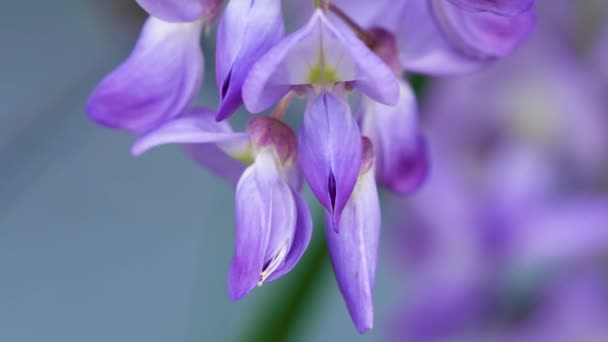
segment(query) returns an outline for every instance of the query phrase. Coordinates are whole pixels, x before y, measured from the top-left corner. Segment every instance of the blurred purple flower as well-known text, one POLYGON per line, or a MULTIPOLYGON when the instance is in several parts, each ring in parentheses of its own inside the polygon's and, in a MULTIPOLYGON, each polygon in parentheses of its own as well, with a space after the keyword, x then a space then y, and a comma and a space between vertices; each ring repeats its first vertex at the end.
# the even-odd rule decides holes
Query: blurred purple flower
POLYGON ((362 98, 361 109, 361 129, 363 135, 370 138, 375 148, 376 154, 376 170, 378 182, 396 193, 406 194, 416 190, 426 178, 428 170, 428 165, 426 153, 426 143, 419 130, 418 113, 415 96, 410 86, 402 81, 400 85, 400 98, 397 106, 387 106, 374 101, 366 97, 362 98))
POLYGON ((608 139, 604 131, 608 123, 604 111, 605 105, 604 90, 597 78, 581 61, 573 58, 571 51, 552 36, 539 33, 532 42, 515 56, 491 69, 464 77, 442 80, 433 84, 427 92, 427 101, 422 105, 428 113, 431 139, 456 153, 469 151, 469 158, 474 161, 501 154, 497 152, 522 148, 529 149, 557 163, 574 174, 585 174, 603 172, 600 166, 606 162, 603 151, 608 147, 608 139), (465 129, 469 134, 460 134, 465 129))
POLYGON ((608 283, 597 268, 584 265, 578 269, 574 269, 560 274, 545 283, 543 287, 537 291, 541 293, 537 306, 533 311, 525 324, 509 338, 513 341, 604 341, 608 336, 608 329, 605 323, 608 318, 608 283))
POLYGON ((448 0, 451 2, 465 9, 475 11, 483 11, 492 12, 497 14, 510 15, 516 15, 528 10, 535 4, 535 0, 448 0))
POLYGON ((371 7, 367 1, 334 0, 336 4, 342 8, 364 28, 382 27, 395 35, 398 43, 400 59, 404 70, 433 75, 452 74, 472 71, 489 62, 508 55, 524 42, 531 32, 535 23, 533 1, 525 0, 497 1, 445 0, 419 1, 413 0, 387 1, 377 1, 371 7))
POLYGON ((601 73, 604 78, 604 80, 608 85, 608 25, 607 23, 600 33, 592 52, 592 57, 594 64, 598 69, 601 73))
MULTIPOLYGON (((401 269, 405 266, 409 275, 407 297, 396 318, 395 340, 411 339, 429 341, 447 341, 456 340, 479 341, 494 340, 519 341, 516 336, 537 328, 538 323, 514 306, 517 300, 537 311, 540 305, 533 300, 545 292, 532 292, 533 298, 515 298, 523 291, 535 290, 530 283, 551 282, 550 277, 577 269, 582 266, 594 268, 597 273, 608 248, 608 231, 604 228, 608 218, 608 202, 607 198, 577 197, 567 200, 555 198, 555 189, 540 187, 528 189, 527 195, 511 196, 511 183, 507 182, 489 192, 463 174, 464 168, 452 167, 459 162, 447 153, 437 151, 433 154, 438 170, 418 196, 407 201, 406 212, 401 205, 398 217, 392 221, 399 222, 399 249, 411 248, 421 243, 425 246, 423 252, 416 255, 402 255, 401 269), (441 210, 434 205, 441 199, 441 210), (419 230, 426 231, 423 235, 417 234, 419 230), (532 275, 527 284, 522 282, 532 275)), ((494 174, 498 184, 510 175, 504 170, 494 174)), ((593 323, 580 320, 576 322, 583 327, 593 323)), ((542 174, 532 175, 527 178, 542 179, 542 174)), ((554 340, 549 338, 538 338, 533 340, 554 340)), ((519 172, 516 167, 511 167, 512 172, 519 172)), ((602 307, 608 311, 608 302, 602 307)), ((542 328, 546 335, 550 329, 542 328)))
POLYGON ((417 196, 394 205, 399 212, 394 220, 399 226, 394 244, 400 249, 417 249, 417 253, 400 253, 400 267, 407 269, 409 282, 403 305, 396 318, 395 340, 454 341, 553 341, 604 340, 605 332, 598 323, 607 317, 608 303, 604 294, 606 283, 598 277, 605 271, 605 256, 608 249, 608 200, 599 185, 604 177, 608 159, 604 152, 608 141, 605 136, 604 97, 596 78, 571 52, 568 47, 547 31, 543 31, 514 57, 483 73, 437 82, 431 86, 423 106, 429 115, 425 121, 428 138, 433 142, 430 155, 434 166, 433 176, 417 196))

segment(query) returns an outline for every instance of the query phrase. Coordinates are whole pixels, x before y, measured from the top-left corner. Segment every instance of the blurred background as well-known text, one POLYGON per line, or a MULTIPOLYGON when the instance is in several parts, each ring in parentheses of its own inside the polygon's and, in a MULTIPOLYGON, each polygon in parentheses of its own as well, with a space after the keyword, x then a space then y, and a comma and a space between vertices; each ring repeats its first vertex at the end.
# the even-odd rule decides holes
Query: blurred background
MULTIPOLYGON (((227 298, 227 273, 234 241, 233 194, 231 186, 190 162, 177 147, 164 147, 134 160, 128 152, 132 137, 95 126, 82 111, 88 95, 100 78, 129 54, 145 16, 132 0, 58 0, 51 2, 24 0, 1 5, 0 99, 2 103, 0 133, 0 341, 320 341, 608 341, 608 187, 608 4, 604 1, 538 1, 539 24, 532 38, 514 55, 470 76, 427 80, 419 90, 422 121, 430 145, 432 173, 421 191, 404 199, 382 192, 385 218, 375 294, 376 326, 368 335, 357 335, 336 286, 324 246, 321 229, 317 227, 313 244, 298 267, 280 281, 266 284, 235 304, 227 298)), ((203 40, 207 71, 206 86, 197 102, 214 107, 217 95, 212 83, 214 42, 209 38, 203 40)))

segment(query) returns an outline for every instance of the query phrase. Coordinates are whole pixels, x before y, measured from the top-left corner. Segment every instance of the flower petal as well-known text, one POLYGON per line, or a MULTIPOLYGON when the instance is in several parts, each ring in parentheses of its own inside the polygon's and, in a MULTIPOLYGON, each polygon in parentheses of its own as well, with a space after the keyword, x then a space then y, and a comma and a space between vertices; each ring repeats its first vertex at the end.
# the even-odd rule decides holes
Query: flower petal
POLYGON ((302 171, 316 197, 326 209, 330 211, 337 226, 341 213, 349 198, 357 180, 361 161, 361 137, 358 126, 352 117, 348 103, 334 94, 323 92, 310 100, 304 118, 299 137, 299 154, 302 171))
POLYGON ((401 58, 401 62, 405 70, 432 75, 446 75, 470 72, 479 68, 483 65, 483 61, 474 60, 456 50, 444 36, 437 24, 431 9, 430 1, 404 1, 399 8, 394 8, 381 19, 387 21, 388 29, 394 31, 397 39, 401 58))
POLYGON ((220 92, 220 103, 217 116, 218 120, 222 120, 230 116, 243 103, 241 90, 246 77, 255 62, 284 36, 284 27, 280 0, 257 0, 255 1, 230 1, 225 10, 218 29, 216 56, 216 79, 217 87, 220 92))
POLYGON ((219 8, 221 4, 221 0, 136 0, 139 5, 151 15, 159 19, 169 22, 188 22, 207 17, 213 17, 213 15, 219 8))
POLYGON ((362 174, 348 203, 344 209, 340 223, 339 234, 332 227, 332 220, 330 215, 326 215, 326 237, 333 267, 339 287, 347 305, 349 313, 359 332, 363 333, 373 327, 373 313, 372 290, 374 286, 381 219, 379 202, 373 169, 372 171, 362 174))
POLYGON ((280 254, 278 250, 294 235, 296 221, 296 205, 291 191, 285 182, 280 181, 278 170, 271 154, 263 152, 258 155, 255 163, 246 170, 238 183, 236 193, 236 240, 234 253, 229 274, 229 287, 230 297, 234 300, 240 299, 260 283, 263 270, 274 262, 268 258, 280 254))
POLYGON ((530 34, 535 24, 535 15, 533 11, 526 11, 514 16, 505 16, 489 12, 463 10, 450 2, 443 0, 433 0, 432 6, 439 26, 452 45, 460 51, 473 58, 481 60, 502 57, 510 53, 524 41, 530 34))
POLYGON ((137 156, 152 148, 162 144, 175 143, 183 144, 183 148, 190 158, 219 177, 226 179, 234 186, 245 169, 245 164, 238 159, 239 155, 247 154, 249 146, 249 136, 245 133, 235 133, 227 122, 216 122, 215 113, 205 108, 196 108, 187 112, 185 116, 171 121, 138 139, 132 147, 132 154, 137 156), (218 147, 218 142, 222 148, 218 147))
POLYGON ((392 107, 378 103, 368 98, 363 98, 362 107, 363 112, 361 127, 362 135, 371 138, 376 154, 376 166, 377 178, 379 182, 395 192, 403 194, 416 190, 422 183, 426 177, 428 170, 428 164, 426 146, 418 125, 418 112, 415 95, 408 83, 402 81, 400 99, 398 104, 392 107))
POLYGON ((467 10, 474 11, 483 11, 492 12, 496 14, 509 15, 518 15, 534 6, 535 0, 448 0, 458 6, 467 10))
POLYGON ((189 115, 170 121, 157 129, 143 136, 136 141, 132 147, 132 154, 136 156, 140 155, 150 149, 159 145, 172 143, 189 144, 217 143, 235 148, 239 147, 245 150, 250 136, 246 133, 234 133, 227 122, 216 122, 211 111, 204 109, 199 109, 189 113, 189 115))
POLYGON ((218 177, 226 180, 232 185, 236 187, 239 179, 245 170, 246 168, 246 164, 229 156, 215 144, 186 144, 182 146, 185 153, 196 163, 209 171, 214 175, 218 177))
POLYGON ((285 259, 283 264, 276 269, 268 278, 267 281, 272 281, 286 274, 295 266, 302 256, 309 244, 312 234, 312 223, 310 211, 306 202, 299 193, 292 190, 292 194, 295 201, 297 212, 297 221, 292 244, 288 254, 285 259))
POLYGON ((348 31, 341 31, 330 22, 321 10, 317 10, 304 27, 288 36, 267 52, 252 68, 243 86, 243 98, 248 111, 259 112, 266 109, 277 101, 290 90, 292 86, 322 83, 350 82, 361 91, 378 101, 389 105, 396 103, 398 96, 398 84, 391 70, 371 51, 358 39, 348 31))
POLYGON ((202 22, 186 23, 167 23, 152 17, 145 24, 136 47, 127 60, 103 79, 93 92, 88 100, 87 111, 91 119, 100 124, 112 128, 120 129, 139 134, 150 130, 183 112, 190 104, 200 88, 203 72, 203 58, 199 43, 202 22))

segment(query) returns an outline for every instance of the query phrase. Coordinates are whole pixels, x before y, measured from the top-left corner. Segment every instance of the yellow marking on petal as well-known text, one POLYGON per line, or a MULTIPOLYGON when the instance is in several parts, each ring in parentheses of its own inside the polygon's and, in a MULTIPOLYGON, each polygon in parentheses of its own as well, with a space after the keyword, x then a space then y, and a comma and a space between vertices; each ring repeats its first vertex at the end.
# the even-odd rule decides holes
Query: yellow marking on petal
POLYGON ((322 62, 319 62, 313 66, 309 73, 308 78, 308 83, 313 84, 330 84, 339 83, 340 79, 335 69, 329 67, 322 62))
POLYGON ((252 153, 244 153, 242 154, 234 155, 232 156, 234 159, 239 161, 246 165, 251 165, 254 161, 255 158, 254 157, 252 153))

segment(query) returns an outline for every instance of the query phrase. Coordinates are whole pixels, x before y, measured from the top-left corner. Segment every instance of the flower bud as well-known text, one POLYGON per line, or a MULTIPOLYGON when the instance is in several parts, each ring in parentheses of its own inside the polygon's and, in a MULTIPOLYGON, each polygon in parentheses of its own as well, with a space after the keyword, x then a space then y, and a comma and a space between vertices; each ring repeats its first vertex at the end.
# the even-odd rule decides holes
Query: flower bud
POLYGON ((396 39, 394 35, 386 29, 379 27, 374 27, 369 30, 369 34, 373 37, 373 44, 370 48, 385 64, 389 66, 392 71, 396 74, 401 74, 402 67, 399 58, 399 52, 396 39))
POLYGON ((281 121, 270 117, 258 116, 248 122, 247 131, 250 135, 251 141, 254 149, 258 151, 268 147, 272 147, 281 163, 289 163, 295 161, 297 157, 297 138, 293 129, 281 121))

